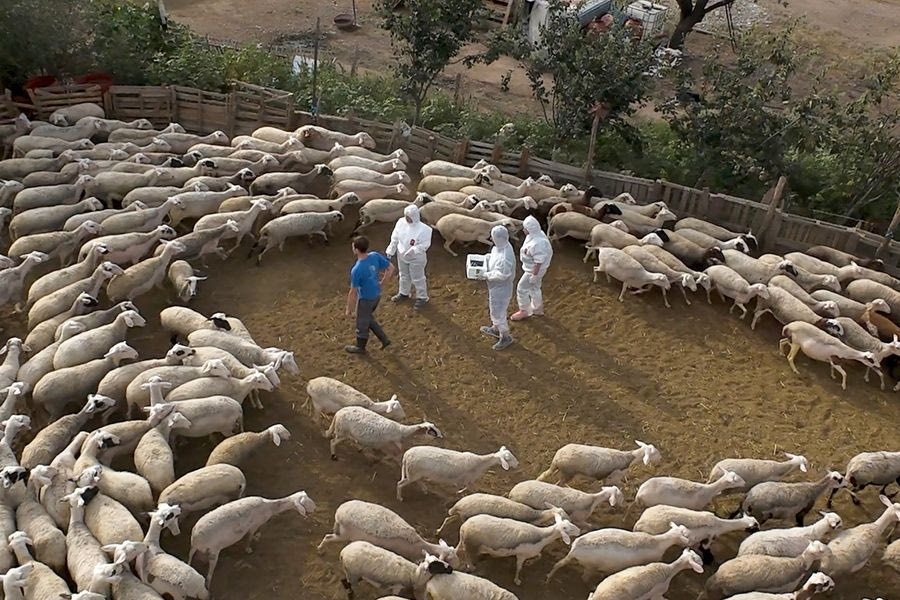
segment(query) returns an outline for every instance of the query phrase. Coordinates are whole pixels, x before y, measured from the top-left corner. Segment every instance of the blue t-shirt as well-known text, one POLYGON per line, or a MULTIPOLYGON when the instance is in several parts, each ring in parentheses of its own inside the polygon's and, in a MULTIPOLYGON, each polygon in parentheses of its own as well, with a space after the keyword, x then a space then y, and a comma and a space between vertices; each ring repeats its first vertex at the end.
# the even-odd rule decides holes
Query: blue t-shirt
POLYGON ((389 267, 390 263, 386 257, 376 252, 372 252, 364 259, 358 260, 351 270, 351 286, 358 289, 358 298, 365 300, 372 300, 379 297, 381 293, 380 280, 379 273, 389 267))

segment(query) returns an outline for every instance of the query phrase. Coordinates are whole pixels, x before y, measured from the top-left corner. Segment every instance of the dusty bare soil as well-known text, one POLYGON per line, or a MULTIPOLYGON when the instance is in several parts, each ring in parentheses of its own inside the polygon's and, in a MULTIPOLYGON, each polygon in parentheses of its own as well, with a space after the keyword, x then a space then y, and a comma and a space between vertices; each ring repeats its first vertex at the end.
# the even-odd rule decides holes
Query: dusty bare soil
MULTIPOLYGON (((445 432, 445 447, 485 453, 506 444, 522 462, 518 471, 486 476, 476 489, 503 494, 517 481, 537 477, 563 443, 576 442, 629 448, 635 438, 658 445, 665 459, 657 468, 633 470, 624 490, 632 499, 639 482, 658 473, 704 480, 715 461, 726 456, 773 457, 786 450, 808 456, 813 477, 844 464, 857 451, 897 448, 900 407, 896 396, 863 383, 861 369, 851 368, 849 390, 843 393, 822 365, 798 358, 802 375, 794 376, 777 350, 779 327, 771 320, 754 332, 718 302, 710 307, 698 296, 690 308, 673 296, 673 309, 665 309, 657 293, 629 297, 624 305, 616 301, 617 286, 593 283, 576 244, 562 244, 545 284, 548 317, 513 326, 517 344, 499 355, 477 329, 488 320, 483 286, 463 279, 463 258, 452 258, 435 243, 429 267, 433 302, 418 316, 407 306, 383 305, 379 314, 394 344, 387 352, 375 348, 367 358, 349 357, 340 348, 352 338, 352 323, 342 315, 349 268, 352 262, 347 237, 354 217, 350 215, 329 246, 293 241, 283 254, 269 254, 258 269, 243 256, 212 265, 193 308, 207 314, 221 310, 240 316, 260 343, 294 349, 303 375, 286 379, 277 393, 264 397, 265 411, 246 410, 246 427, 255 431, 282 422, 294 435, 282 448, 270 447, 247 465, 248 493, 276 497, 304 488, 320 507, 310 519, 284 514, 265 527, 253 555, 236 546, 223 553, 213 586, 215 599, 336 599, 343 598, 336 546, 319 557, 314 547, 331 526, 334 509, 343 501, 357 497, 390 506, 427 536, 439 526, 452 499, 410 489, 406 503, 395 501, 396 465, 370 462, 348 445, 339 450, 339 461, 330 460, 324 425, 302 409, 307 379, 322 375, 337 377, 382 400, 396 392, 411 419, 431 419, 445 432)), ((513 559, 484 559, 476 571, 513 591, 523 600, 556 600, 587 597, 589 590, 576 571, 567 569, 549 586, 543 578, 565 547, 557 543, 525 571, 523 587, 512 585, 513 559)), ((900 576, 883 568, 877 555, 863 572, 840 581, 831 598, 843 600, 884 597, 900 588, 900 576)), ((163 353, 169 344, 155 316, 171 300, 162 292, 137 301, 150 323, 132 339, 143 355, 163 353)), ((882 512, 874 490, 867 490, 862 508, 839 496, 835 506, 848 525, 870 520, 882 512)), ((178 473, 202 466, 212 445, 193 441, 179 451, 178 473)), ((706 576, 684 573, 675 580, 668 598, 694 600, 706 576)), ((165 547, 185 558, 194 519, 187 520, 179 538, 164 538, 165 547)), ((632 526, 638 511, 606 513, 595 521, 597 526, 632 526)), ((741 536, 731 536, 714 548, 722 558, 732 556, 741 536)), ((22 323, 6 314, 0 323, 9 335, 24 333, 22 323)), ((389 228, 383 224, 370 231, 376 247, 386 245, 389 228)), ((731 511, 735 501, 726 499, 716 506, 720 514, 731 511)), ((358 598, 378 598, 369 589, 358 598)), ((455 528, 446 538, 456 543, 455 528)))

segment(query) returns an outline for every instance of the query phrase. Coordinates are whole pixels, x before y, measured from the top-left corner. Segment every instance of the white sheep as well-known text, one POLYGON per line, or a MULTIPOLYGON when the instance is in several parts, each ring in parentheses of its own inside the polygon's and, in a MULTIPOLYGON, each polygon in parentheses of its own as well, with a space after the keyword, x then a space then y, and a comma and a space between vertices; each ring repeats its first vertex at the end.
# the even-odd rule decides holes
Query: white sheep
MULTIPOLYGON (((89 213, 101 210, 104 206, 97 198, 90 197, 69 205, 59 205, 33 209, 20 213, 13 218, 8 226, 11 239, 15 240, 32 235, 57 231, 63 229, 65 224, 71 217, 85 213, 88 218, 83 220, 92 220, 89 213)), ((64 229, 71 231, 77 227, 64 229)))
MULTIPOLYGON (((398 171, 387 174, 384 174, 364 167, 352 166, 345 166, 334 170, 332 176, 335 183, 346 181, 360 181, 373 183, 387 186, 399 184, 410 185, 412 181, 404 171, 398 171)), ((424 177, 423 182, 428 179, 424 177)))
POLYGON ((218 464, 199 468, 184 475, 165 488, 159 495, 159 503, 179 506, 183 514, 205 510, 231 501, 242 497, 246 486, 246 480, 241 470, 232 465, 224 464, 218 464))
POLYGON ((240 246, 244 238, 249 235, 253 240, 252 230, 261 213, 274 210, 272 202, 263 198, 251 200, 251 206, 243 211, 221 212, 214 214, 207 214, 199 219, 194 226, 194 231, 216 228, 230 221, 236 222, 240 230, 235 233, 227 232, 223 239, 235 238, 235 245, 229 253, 232 252, 240 246))
POLYGON ((510 499, 538 509, 545 508, 549 505, 560 508, 565 511, 575 523, 589 529, 589 520, 594 511, 606 502, 613 508, 624 504, 624 496, 618 486, 603 486, 600 491, 591 493, 534 480, 517 483, 510 491, 508 495, 510 499))
POLYGON ((285 368, 290 374, 299 374, 299 370, 292 352, 275 348, 262 348, 228 332, 216 331, 207 329, 193 332, 188 337, 189 342, 192 347, 201 347, 208 346, 217 347, 228 352, 246 366, 264 365, 274 362, 277 369, 285 368))
POLYGON ((78 248, 89 238, 97 235, 101 226, 95 222, 89 220, 82 223, 79 227, 72 231, 54 231, 30 235, 17 239, 10 247, 8 251, 11 255, 22 255, 36 251, 44 252, 51 259, 59 259, 62 266, 68 265, 78 248))
POLYGON ((111 346, 125 340, 128 329, 146 326, 146 320, 135 310, 127 310, 119 313, 111 323, 84 332, 62 343, 57 351, 53 362, 54 368, 59 369, 75 366, 104 356, 111 346))
POLYGON ((733 490, 743 492, 747 491, 759 483, 770 481, 777 481, 796 470, 806 474, 808 470, 808 460, 803 456, 784 452, 785 461, 780 461, 760 459, 742 458, 725 459, 716 463, 711 471, 707 482, 711 483, 720 478, 727 472, 733 472, 739 475, 745 482, 743 486, 733 490))
POLYGON ((228 464, 239 467, 255 452, 271 443, 278 447, 282 442, 290 439, 290 433, 287 428, 280 424, 276 424, 260 432, 244 432, 226 438, 214 448, 207 459, 206 466, 217 464, 228 464))
POLYGON ((306 387, 308 398, 307 403, 311 402, 311 409, 325 416, 330 416, 346 406, 361 406, 384 416, 400 421, 406 418, 405 412, 394 394, 389 400, 380 402, 373 401, 366 395, 345 383, 329 377, 317 377, 310 380, 306 387))
POLYGON ((363 541, 355 541, 344 547, 340 553, 341 569, 343 574, 342 583, 349 595, 353 595, 354 589, 361 580, 379 589, 385 589, 392 593, 410 593, 420 598, 431 575, 452 573, 452 568, 436 557, 428 555, 425 560, 417 565, 390 551, 363 541))
MULTIPOLYGON (((124 505, 134 514, 149 510, 153 504, 153 495, 148 482, 142 477, 131 472, 115 470, 105 466, 102 472, 102 476, 97 483, 97 489, 124 505)), ((101 466, 98 456, 100 450, 118 445, 120 441, 118 437, 100 429, 90 434, 84 443, 81 453, 76 462, 73 471, 77 476, 90 467, 101 466)))
POLYGON ((25 588, 34 567, 33 563, 8 569, 3 575, 0 575, 0 581, 4 594, 4 598, 11 600, 25 600, 26 597, 24 593, 25 588))
MULTIPOLYGON (((834 319, 842 328, 841 340, 847 345, 857 350, 871 352, 874 356, 876 363, 880 364, 887 356, 900 355, 900 341, 895 333, 892 342, 883 342, 869 333, 866 329, 853 319, 848 317, 839 317, 834 319)), ((881 390, 886 389, 882 369, 875 369, 876 374, 880 377, 881 390)), ((868 382, 871 368, 867 368, 864 379, 868 382)))
POLYGON ((171 197, 187 192, 196 192, 209 191, 209 187, 204 184, 199 182, 182 187, 168 186, 151 186, 142 188, 138 188, 130 192, 123 198, 122 203, 123 208, 135 202, 140 202, 150 208, 157 207, 171 197))
POLYGON ((477 514, 489 514, 497 517, 517 520, 537 524, 548 524, 555 521, 555 516, 561 509, 548 508, 543 510, 534 508, 501 496, 479 493, 465 496, 455 503, 448 511, 448 516, 436 532, 438 536, 447 525, 454 521, 463 522, 477 514))
MULTIPOLYGON (((80 120, 86 117, 92 117, 102 120, 106 117, 103 107, 94 103, 86 102, 72 105, 57 109, 50 116, 48 120, 51 124, 58 126, 74 125, 80 120)), ((107 123, 107 131, 109 127, 107 123)))
POLYGON ((777 593, 795 591, 806 578, 812 566, 828 554, 827 546, 818 541, 812 541, 799 557, 772 557, 761 555, 744 555, 725 562, 718 569, 706 582, 706 597, 710 600, 719 600, 736 594, 754 591, 760 591, 777 593))
POLYGON ((787 519, 796 519, 797 527, 803 527, 804 518, 813 507, 818 498, 827 491, 842 487, 844 483, 844 477, 838 472, 832 471, 815 481, 791 483, 772 481, 759 483, 748 492, 741 503, 741 508, 746 514, 750 514, 757 518, 760 523, 772 518, 787 519))
MULTIPOLYGON (((453 600, 461 598, 496 600, 518 600, 514 594, 484 578, 456 571, 450 574, 438 574, 431 577, 426 585, 426 597, 432 600, 453 600)), ((393 596, 379 600, 394 600, 393 596)))
MULTIPOLYGON (((274 388, 267 376, 261 372, 255 372, 241 379, 230 377, 211 377, 195 379, 175 388, 166 395, 166 402, 175 402, 212 395, 227 396, 232 398, 241 403, 253 392, 259 390, 271 392, 274 388)), ((263 407, 258 400, 253 402, 257 409, 263 407)))
POLYGON ((118 366, 125 360, 132 360, 138 358, 138 352, 123 342, 117 342, 111 346, 102 357, 72 366, 57 369, 41 378, 34 387, 32 394, 33 401, 47 411, 53 420, 62 416, 73 399, 84 398, 90 391, 94 390, 105 375, 118 366))
POLYGON ((223 505, 203 515, 194 526, 191 533, 191 547, 188 564, 192 563, 195 556, 199 553, 207 559, 208 563, 206 586, 210 586, 219 554, 223 549, 235 544, 243 538, 247 540, 246 551, 251 552, 251 544, 258 530, 272 518, 277 515, 293 509, 303 517, 315 511, 316 505, 303 490, 282 498, 268 499, 256 496, 242 498, 223 505))
POLYGON ((819 300, 815 298, 793 279, 787 276, 779 275, 772 278, 769 282, 769 287, 778 287, 785 290, 805 304, 818 314, 831 318, 839 316, 841 313, 838 302, 830 300, 819 300))
POLYGON ((456 550, 460 558, 465 557, 470 566, 474 559, 482 554, 498 557, 516 556, 515 584, 521 585, 521 571, 525 561, 540 556, 543 548, 559 538, 567 545, 571 545, 571 539, 580 534, 580 529, 558 513, 553 525, 543 527, 488 515, 476 515, 467 520, 460 528, 460 540, 456 550))
POLYGON ((343 215, 339 210, 322 213, 304 213, 287 215, 275 218, 262 227, 258 241, 254 245, 254 249, 260 248, 256 262, 260 262, 263 255, 270 250, 277 247, 279 251, 283 251, 285 242, 289 237, 310 236, 321 236, 327 243, 328 239, 325 229, 333 223, 343 221, 343 215))
POLYGON ((781 255, 765 254, 758 258, 758 262, 773 265, 779 265, 784 268, 786 274, 805 290, 809 292, 819 288, 825 288, 838 293, 842 289, 838 278, 833 275, 813 273, 794 264, 786 260, 781 255), (791 266, 788 267, 783 263, 787 263, 791 266))
POLYGON ((314 125, 305 125, 297 129, 293 133, 305 146, 322 150, 328 150, 339 144, 344 147, 358 146, 370 150, 376 150, 376 142, 369 133, 361 132, 352 135, 334 131, 314 125))
POLYGON ((176 260, 169 265, 166 276, 173 287, 178 298, 183 302, 189 302, 196 296, 198 283, 207 279, 207 277, 197 276, 192 266, 187 262, 183 260, 176 260))
POLYGON ((424 489, 425 482, 435 483, 451 487, 458 493, 462 493, 486 472, 498 464, 505 470, 516 469, 519 463, 515 456, 503 445, 496 453, 480 455, 469 452, 460 452, 447 449, 428 446, 417 446, 407 450, 403 456, 401 464, 401 478, 397 485, 397 499, 403 501, 402 492, 405 487, 416 482, 424 489))
POLYGON ((331 457, 336 460, 336 448, 342 441, 351 440, 364 449, 379 449, 397 456, 402 450, 404 441, 415 434, 423 434, 440 439, 444 436, 433 423, 425 422, 413 425, 404 425, 391 420, 363 407, 355 406, 348 406, 337 411, 325 436, 330 439, 331 457))
POLYGON ((92 245, 91 250, 86 256, 74 264, 51 272, 37 279, 29 288, 27 306, 31 306, 39 299, 70 284, 90 276, 93 271, 104 261, 109 254, 109 248, 103 243, 92 245))
MULTIPOLYGON (((177 403, 177 410, 191 423, 190 427, 175 425, 173 431, 177 436, 194 438, 207 437, 215 432, 227 437, 243 431, 243 416, 241 404, 233 399, 225 396, 211 396, 181 401, 177 403)), ((155 406, 176 406, 172 404, 159 404, 155 406)))
POLYGON ((161 225, 148 232, 127 233, 105 236, 91 240, 83 245, 79 254, 79 260, 83 260, 87 255, 93 251, 94 247, 101 244, 107 248, 108 253, 104 259, 116 264, 135 264, 150 253, 151 249, 157 246, 160 241, 172 239, 177 235, 174 229, 166 225, 161 225))
POLYGON ((29 272, 33 270, 37 265, 49 260, 49 256, 46 253, 38 251, 34 251, 20 257, 23 261, 17 266, 0 270, 0 307, 11 302, 16 302, 15 310, 19 313, 22 309, 22 299, 24 282, 29 272))
POLYGON ((8 387, 0 389, 0 396, 7 395, 0 407, 0 422, 5 421, 17 412, 16 410, 18 401, 23 394, 25 384, 21 382, 13 382, 8 387))
MULTIPOLYGON (((323 195, 327 184, 330 180, 331 170, 323 164, 316 164, 312 169, 306 172, 299 172, 291 170, 284 172, 267 173, 255 178, 249 188, 251 195, 256 196, 274 194, 284 188, 290 188, 299 193, 315 193, 323 195)), ((282 165, 283 168, 290 169, 290 164, 287 162, 282 165)), ((345 190, 334 195, 338 196, 352 190, 345 190)), ((363 185, 365 182, 357 182, 363 185)), ((295 152, 291 155, 299 154, 295 152)))
POLYGON ((447 214, 437 221, 435 228, 441 235, 444 240, 443 248, 453 256, 458 256, 450 247, 455 242, 478 242, 488 245, 492 244, 490 234, 492 228, 499 225, 505 227, 513 234, 519 231, 513 224, 512 220, 508 219, 496 222, 492 222, 460 214, 447 214))
POLYGON ((14 337, 10 337, 0 348, 0 356, 5 355, 3 362, 0 366, 0 389, 4 389, 10 386, 16 381, 16 377, 22 363, 22 354, 32 351, 20 338, 14 337))
MULTIPOLYGON (((58 572, 65 572, 66 564, 66 542, 65 535, 57 526, 38 500, 42 488, 51 483, 47 475, 49 467, 42 466, 29 474, 23 467, 5 467, 0 473, 8 500, 12 500, 13 490, 7 491, 18 481, 24 482, 28 476, 26 493, 22 497, 21 503, 15 508, 15 522, 22 535, 28 534, 31 550, 40 562, 58 572)), ((14 533, 9 538, 9 548, 19 558, 13 543, 14 533)))
POLYGON ((900 314, 900 292, 878 282, 867 279, 860 279, 852 282, 846 287, 846 293, 853 299, 859 302, 865 303, 878 299, 884 300, 890 308, 891 314, 900 314))
POLYGON ((126 389, 126 398, 130 413, 132 408, 142 408, 151 404, 150 388, 145 386, 152 377, 158 377, 168 385, 175 387, 197 378, 210 376, 217 377, 228 377, 230 373, 223 363, 217 360, 209 360, 201 367, 183 366, 163 366, 150 369, 142 372, 129 383, 126 389))
MULTIPOLYGON (((206 265, 208 255, 214 254, 224 261, 229 255, 218 245, 222 240, 240 233, 240 226, 234 220, 228 220, 224 224, 208 229, 191 232, 170 242, 180 244, 181 248, 174 253, 173 258, 180 259, 201 259, 201 264, 206 265)), ((154 253, 155 257, 160 257, 164 251, 164 246, 159 246, 154 253)))
POLYGON ((870 523, 865 523, 838 533, 833 540, 828 543, 829 553, 822 559, 821 570, 833 578, 844 577, 856 572, 863 568, 879 547, 886 532, 892 531, 900 519, 900 503, 893 503, 884 495, 879 498, 886 508, 876 520, 870 523))
POLYGON ((61 342, 80 332, 84 329, 76 324, 63 323, 61 326, 60 341, 55 342, 34 355, 19 368, 16 378, 22 384, 21 393, 26 394, 32 391, 37 382, 44 376, 53 371, 52 359, 61 342))
POLYGON ((728 471, 712 483, 703 483, 672 477, 654 477, 642 483, 637 492, 635 499, 638 503, 646 507, 662 504, 696 510, 702 510, 717 496, 726 490, 743 487, 746 482, 736 473, 728 471))
MULTIPOLYGON (((34 547, 34 541, 22 530, 15 532, 8 537, 9 546, 15 555, 21 568, 27 566, 32 568, 27 576, 26 588, 29 594, 28 598, 40 598, 55 599, 70 592, 68 585, 52 568, 40 561, 35 561, 28 547, 34 547)), ((5 598, 13 600, 16 596, 5 593, 5 598)), ((63 545, 64 554, 65 558, 65 545, 63 545)))
POLYGON ((377 222, 392 223, 403 217, 404 209, 412 203, 405 200, 385 199, 370 199, 360 206, 358 220, 352 233, 356 234, 373 224, 377 222))
POLYGON ((767 284, 772 277, 782 274, 796 277, 799 273, 795 265, 785 260, 777 261, 762 261, 735 250, 725 250, 723 253, 726 265, 741 275, 749 284, 767 284))
POLYGON ((597 274, 601 272, 605 273, 608 280, 612 277, 622 282, 622 288, 618 298, 619 302, 624 302, 624 294, 630 288, 634 288, 633 294, 647 292, 652 286, 660 287, 666 308, 671 308, 667 298, 667 292, 671 287, 669 280, 666 276, 660 273, 651 273, 644 269, 640 262, 621 250, 614 248, 599 248, 598 253, 598 266, 594 268, 594 283, 597 279, 597 274))
POLYGON ((155 511, 150 513, 150 523, 142 545, 133 547, 137 572, 144 583, 149 585, 162 597, 168 596, 176 600, 186 600, 191 599, 208 600, 209 595, 203 576, 187 564, 164 551, 160 545, 160 536, 163 528, 169 529, 174 536, 179 534, 178 518, 181 513, 180 507, 166 504, 161 502, 155 511))
POLYGON ((235 197, 244 197, 248 195, 247 191, 239 185, 230 184, 224 192, 208 191, 198 192, 194 191, 184 192, 174 196, 180 203, 172 209, 169 215, 170 220, 169 224, 173 227, 177 227, 184 219, 198 219, 218 211, 220 205, 227 199, 235 197))
POLYGON ((99 566, 108 564, 108 560, 99 543, 84 523, 84 516, 85 506, 97 493, 97 487, 79 487, 62 499, 69 504, 70 519, 66 536, 67 548, 67 565, 71 576, 79 590, 85 590, 89 588, 93 577, 94 569, 99 566))
POLYGON ((170 443, 171 430, 176 427, 187 428, 191 427, 191 422, 176 410, 142 436, 134 451, 134 462, 137 473, 144 477, 148 482, 155 496, 159 495, 163 490, 175 481, 174 455, 170 443))
MULTIPOLYGON (((45 296, 36 301, 34 305, 28 310, 28 329, 33 328, 39 323, 55 316, 70 307, 76 298, 82 293, 86 293, 96 298, 102 286, 114 276, 123 272, 121 268, 109 261, 105 261, 93 271, 90 277, 78 281, 45 296)), ((65 326, 65 321, 60 327, 65 326)))
POLYGON ((36 208, 75 203, 82 199, 84 191, 88 183, 94 178, 90 175, 79 175, 74 182, 69 184, 29 187, 22 190, 15 194, 12 206, 14 214, 36 208))
POLYGON ((125 301, 114 305, 107 309, 96 310, 79 316, 71 317, 60 324, 57 329, 53 337, 58 341, 63 340, 62 334, 64 329, 77 329, 77 333, 81 333, 99 328, 113 323, 121 312, 132 311, 137 312, 137 307, 129 301, 125 301))
POLYGON ((635 440, 638 448, 631 450, 620 450, 580 444, 568 444, 557 450, 548 469, 538 476, 537 481, 547 482, 554 477, 558 478, 557 485, 567 485, 574 477, 581 475, 593 480, 609 479, 613 483, 618 483, 624 478, 625 472, 629 467, 639 463, 648 466, 659 461, 662 456, 654 445, 635 440))
MULTIPOLYGON (((811 359, 829 363, 831 377, 834 378, 834 371, 840 372, 842 379, 842 389, 846 391, 846 372, 841 366, 834 363, 835 359, 855 360, 872 369, 878 370, 879 366, 871 352, 862 352, 854 349, 814 325, 803 322, 793 322, 786 325, 782 330, 783 337, 780 341, 779 346, 780 352, 784 352, 785 347, 789 348, 787 359, 794 373, 800 375, 793 361, 800 350, 811 359)), ((837 323, 838 333, 843 329, 837 323)))
POLYGON ((697 573, 703 573, 703 564, 695 551, 685 548, 680 557, 671 563, 652 563, 648 565, 631 567, 607 577, 595 589, 587 600, 625 599, 652 598, 662 598, 668 589, 673 578, 683 570, 690 569, 697 573))
POLYGON ((100 226, 100 236, 112 236, 124 234, 143 233, 150 233, 157 229, 172 210, 180 206, 180 202, 177 198, 169 197, 160 206, 129 212, 123 212, 105 219, 100 226))
POLYGON ((751 284, 739 273, 729 266, 723 265, 714 265, 706 268, 705 273, 710 278, 712 286, 719 294, 723 300, 727 297, 732 299, 733 303, 729 310, 729 314, 737 307, 743 312, 739 318, 743 319, 747 313, 746 305, 755 297, 760 298, 766 298, 769 294, 769 289, 765 284, 759 283, 751 284))
POLYGON ((749 244, 744 239, 742 235, 726 241, 720 240, 703 232, 688 228, 676 228, 677 233, 698 245, 707 249, 714 247, 724 250, 729 249, 737 250, 746 254, 750 252, 749 244))
POLYGON ((98 303, 97 299, 85 293, 81 293, 68 310, 50 319, 43 321, 30 331, 25 340, 25 345, 29 347, 33 353, 39 352, 55 341, 56 332, 62 323, 73 317, 80 316, 97 307, 98 303))
POLYGON ((162 251, 159 255, 144 260, 125 269, 123 273, 111 279, 107 286, 107 295, 111 301, 131 300, 150 291, 155 287, 161 288, 165 280, 169 265, 177 254, 185 252, 186 248, 182 243, 177 240, 165 242, 161 241, 162 251))
POLYGON ((380 173, 387 174, 397 171, 402 171, 406 170, 406 165, 402 160, 395 158, 382 161, 377 161, 362 157, 347 155, 339 156, 330 161, 327 166, 333 171, 339 168, 348 166, 363 167, 380 173))
POLYGON ((838 514, 831 512, 827 513, 821 512, 822 518, 809 526, 780 529, 771 529, 754 533, 741 542, 737 555, 759 554, 770 556, 792 557, 799 556, 806 548, 810 542, 816 540, 824 542, 844 523, 838 514))
MULTIPOLYGON (((877 451, 875 452, 863 452, 851 458, 846 467, 846 479, 852 493, 854 503, 860 503, 855 493, 864 489, 870 485, 881 486, 881 495, 887 495, 887 486, 900 479, 900 452, 877 451)), ((828 502, 829 508, 834 494, 833 491, 828 502)))
POLYGON ((555 564, 546 578, 548 582, 559 569, 573 562, 578 563, 583 569, 582 579, 587 581, 601 573, 614 573, 633 566, 637 566, 660 561, 669 548, 674 546, 687 547, 690 543, 688 528, 673 523, 668 531, 657 535, 612 528, 588 532, 574 540, 567 555, 555 564))
POLYGON ((659 535, 668 531, 673 523, 687 527, 691 547, 698 546, 706 561, 711 562, 713 558, 709 548, 712 541, 718 537, 734 531, 754 531, 758 529, 759 523, 753 516, 745 516, 735 519, 723 519, 710 512, 687 509, 662 505, 658 505, 649 508, 644 511, 633 527, 633 531, 659 535))
MULTIPOLYGON (((123 542, 134 539, 142 539, 143 531, 139 522, 125 506, 113 498, 99 492, 85 507, 84 516, 84 521, 90 531, 101 545, 123 542)), ((97 465, 86 470, 87 476, 98 482, 103 476, 103 467, 97 465)))
POLYGON ((768 297, 758 297, 757 304, 751 324, 751 329, 755 329, 755 325, 764 314, 769 313, 782 325, 794 322, 800 321, 821 327, 825 326, 827 319, 821 317, 810 307, 799 298, 781 286, 773 285, 767 285, 768 297))
MULTIPOLYGON (((637 245, 633 245, 620 249, 624 252, 639 262, 643 266, 646 271, 653 273, 660 273, 666 276, 671 285, 677 285, 681 291, 686 304, 690 305, 691 303, 686 294, 687 289, 693 292, 697 292, 697 283, 694 277, 689 274, 678 271, 672 268, 642 247, 637 245)), ((651 232, 647 237, 657 235, 651 232)))

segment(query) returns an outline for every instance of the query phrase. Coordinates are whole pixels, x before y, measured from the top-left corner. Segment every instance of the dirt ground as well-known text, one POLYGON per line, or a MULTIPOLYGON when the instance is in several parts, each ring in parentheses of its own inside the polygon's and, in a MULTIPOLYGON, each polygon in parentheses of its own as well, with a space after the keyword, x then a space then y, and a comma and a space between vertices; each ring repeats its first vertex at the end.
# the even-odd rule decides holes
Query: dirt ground
MULTIPOLYGON (((770 319, 754 333, 719 302, 710 307, 698 295, 690 308, 673 295, 672 309, 665 309, 657 293, 629 297, 624 304, 616 302, 616 285, 594 283, 575 243, 562 244, 545 283, 548 317, 513 326, 517 344, 499 355, 477 328, 487 321, 485 289, 463 277, 463 258, 453 258, 436 244, 430 254, 429 274, 433 300, 422 314, 388 303, 380 309, 381 320, 394 343, 388 351, 373 350, 366 359, 347 355, 340 348, 352 338, 352 323, 342 315, 351 257, 347 236, 355 216, 350 215, 329 246, 293 241, 283 254, 269 254, 258 269, 243 256, 212 265, 193 307, 207 315, 222 310, 241 317, 262 345, 293 349, 303 374, 286 378, 278 392, 264 397, 265 411, 246 410, 246 427, 255 431, 282 422, 294 437, 280 448, 268 447, 245 468, 249 494, 278 497, 304 488, 318 504, 319 510, 308 520, 290 512, 267 525, 252 555, 235 546, 222 554, 212 590, 216 600, 278 599, 335 600, 345 597, 339 579, 337 547, 319 556, 314 546, 331 529, 333 512, 341 502, 357 497, 393 508, 430 539, 454 499, 411 490, 405 503, 395 501, 396 465, 370 462, 348 445, 339 450, 339 461, 330 460, 324 425, 302 409, 307 379, 324 375, 340 378, 380 400, 397 393, 412 421, 428 419, 444 431, 444 447, 484 453, 506 444, 521 461, 518 471, 488 475, 476 485, 477 490, 503 494, 517 481, 536 477, 548 464, 555 450, 569 441, 630 449, 635 438, 659 446, 664 460, 656 467, 635 469, 623 490, 630 499, 646 477, 665 474, 704 480, 715 461, 728 456, 778 457, 782 451, 802 453, 811 460, 811 477, 833 468, 841 470, 851 456, 863 450, 896 449, 900 407, 897 396, 864 383, 861 370, 852 366, 847 393, 828 377, 827 368, 800 357, 801 376, 794 376, 777 350, 779 327, 770 319)), ((523 600, 557 600, 587 597, 589 590, 575 569, 566 569, 550 586, 543 578, 565 549, 557 543, 525 571, 523 587, 512 585, 513 559, 484 559, 476 571, 513 591, 523 600)), ((845 600, 883 596, 900 588, 900 576, 882 567, 877 555, 863 572, 840 581, 831 598, 845 600)), ((163 354, 169 344, 155 317, 170 299, 163 292, 137 301, 150 323, 131 339, 143 356, 163 354)), ((834 506, 849 526, 871 519, 883 510, 874 490, 867 490, 862 508, 839 496, 834 506)), ((178 474, 202 466, 212 445, 194 441, 179 451, 178 474)), ((706 577, 685 572, 673 582, 670 600, 694 600, 706 577)), ((638 512, 620 510, 597 517, 596 526, 632 526, 638 512)), ((186 520, 180 538, 164 538, 166 548, 186 558, 193 518, 186 520)), ((728 536, 715 549, 723 559, 732 555, 742 536, 728 536)), ((22 322, 5 314, 1 321, 7 335, 24 334, 22 322)), ((370 234, 377 249, 386 245, 390 227, 380 224, 370 234)), ((731 511, 735 501, 718 503, 719 514, 731 511)), ((366 587, 357 597, 366 600, 379 597, 366 587)), ((457 542, 455 527, 446 540, 457 542)))

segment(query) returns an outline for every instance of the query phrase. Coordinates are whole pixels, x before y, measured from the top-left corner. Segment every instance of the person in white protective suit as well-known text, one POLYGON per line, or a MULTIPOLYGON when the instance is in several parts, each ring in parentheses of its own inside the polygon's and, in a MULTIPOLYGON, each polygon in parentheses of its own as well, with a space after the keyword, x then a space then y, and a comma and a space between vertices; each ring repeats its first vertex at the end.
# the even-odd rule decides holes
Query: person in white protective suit
POLYGON ((494 351, 504 349, 513 343, 509 328, 507 317, 507 312, 512 296, 516 272, 516 262, 514 249, 509 241, 509 232, 502 226, 495 226, 491 231, 491 236, 494 246, 487 258, 486 270, 481 277, 487 281, 489 301, 489 309, 492 326, 481 327, 481 332, 487 335, 498 338, 498 342, 493 347, 494 351))
POLYGON ((543 315, 542 280, 550 264, 553 254, 552 246, 548 237, 542 230, 538 221, 530 215, 525 218, 523 225, 527 235, 519 254, 523 272, 517 287, 517 299, 519 310, 511 316, 511 320, 517 321, 526 319, 533 315, 543 315))
POLYGON ((409 300, 412 287, 416 293, 414 309, 421 309, 429 300, 425 270, 427 262, 427 252, 432 242, 432 228, 421 221, 419 209, 416 205, 409 205, 404 210, 404 217, 398 220, 391 235, 391 240, 386 251, 386 256, 390 259, 397 255, 399 275, 399 292, 390 299, 395 303, 409 300))

